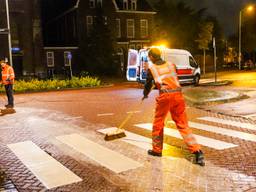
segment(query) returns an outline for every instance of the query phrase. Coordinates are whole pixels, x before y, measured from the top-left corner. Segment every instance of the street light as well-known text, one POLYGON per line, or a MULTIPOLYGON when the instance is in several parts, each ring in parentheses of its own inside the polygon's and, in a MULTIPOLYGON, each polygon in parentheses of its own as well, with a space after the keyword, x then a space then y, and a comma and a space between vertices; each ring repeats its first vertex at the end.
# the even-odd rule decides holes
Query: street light
POLYGON ((242 30, 241 32, 242 28, 242 13, 245 9, 247 12, 252 12, 254 10, 254 6, 249 6, 245 8, 241 10, 240 9, 239 16, 239 53, 238 57, 239 65, 239 70, 241 70, 241 34, 242 30))
POLYGON ((11 39, 10 23, 9 10, 9 5, 8 0, 5 1, 6 8, 6 12, 7 24, 7 28, 1 29, 0 30, 0 35, 3 34, 7 34, 8 36, 8 41, 9 57, 9 63, 12 67, 13 64, 12 59, 12 54, 11 39))

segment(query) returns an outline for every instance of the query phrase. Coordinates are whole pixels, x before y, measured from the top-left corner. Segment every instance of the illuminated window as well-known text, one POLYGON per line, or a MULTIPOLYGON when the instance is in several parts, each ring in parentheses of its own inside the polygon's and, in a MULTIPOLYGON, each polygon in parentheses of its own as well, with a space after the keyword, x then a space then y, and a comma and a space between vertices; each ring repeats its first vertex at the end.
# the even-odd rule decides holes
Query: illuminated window
POLYGON ((121 24, 120 19, 116 19, 116 25, 117 37, 120 38, 121 36, 121 24))
POLYGON ((144 19, 143 19, 141 20, 140 21, 140 29, 141 37, 143 38, 144 37, 148 37, 148 20, 144 19))
POLYGON ((92 16, 88 16, 86 17, 87 31, 87 36, 90 36, 92 32, 93 28, 93 17, 92 16))
POLYGON ((95 0, 89 0, 89 7, 91 8, 95 8, 95 0))
POLYGON ((130 38, 134 38, 135 34, 134 21, 134 19, 127 19, 127 37, 130 38))
POLYGON ((46 53, 47 59, 47 66, 50 67, 54 67, 54 52, 48 52, 46 53))

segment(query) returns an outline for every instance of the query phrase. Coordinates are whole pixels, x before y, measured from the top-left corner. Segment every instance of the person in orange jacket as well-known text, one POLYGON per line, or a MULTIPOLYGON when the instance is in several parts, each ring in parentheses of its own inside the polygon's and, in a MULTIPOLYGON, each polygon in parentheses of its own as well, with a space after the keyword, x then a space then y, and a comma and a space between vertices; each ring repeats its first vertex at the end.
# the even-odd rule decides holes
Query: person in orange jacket
POLYGON ((148 57, 152 63, 149 67, 147 74, 147 77, 143 93, 144 97, 141 99, 143 100, 147 98, 154 83, 156 87, 159 91, 159 95, 156 99, 156 104, 154 120, 153 124, 152 137, 152 149, 148 150, 148 154, 154 156, 162 157, 164 124, 166 116, 170 111, 173 121, 175 122, 176 126, 184 140, 189 149, 195 156, 195 163, 203 166, 205 165, 203 152, 201 150, 200 146, 193 135, 191 130, 188 125, 188 122, 185 110, 185 102, 181 91, 181 87, 178 80, 176 72, 176 66, 161 59, 161 51, 157 48, 151 48, 148 53, 148 57))
POLYGON ((15 76, 13 68, 9 65, 3 60, 0 61, 0 62, 2 69, 2 84, 4 85, 6 93, 8 100, 8 104, 4 106, 7 108, 13 108, 14 106, 13 88, 13 87, 15 76))

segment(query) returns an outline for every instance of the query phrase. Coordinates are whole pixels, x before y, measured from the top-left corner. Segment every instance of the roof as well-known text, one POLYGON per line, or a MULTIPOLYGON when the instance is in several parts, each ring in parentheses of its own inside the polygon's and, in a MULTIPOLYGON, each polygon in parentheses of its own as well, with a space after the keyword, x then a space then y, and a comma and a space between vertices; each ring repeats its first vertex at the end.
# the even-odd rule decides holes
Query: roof
MULTIPOLYGON (((154 10, 150 5, 148 1, 146 0, 137 0, 137 10, 135 11, 146 11, 153 12, 154 10)), ((117 6, 118 10, 124 10, 123 7, 123 0, 114 0, 117 6)), ((128 0, 129 3, 130 0, 128 0)))
POLYGON ((46 21, 51 20, 51 19, 56 17, 72 9, 77 6, 77 4, 81 1, 79 0, 43 0, 42 3, 43 14, 46 19, 46 21))

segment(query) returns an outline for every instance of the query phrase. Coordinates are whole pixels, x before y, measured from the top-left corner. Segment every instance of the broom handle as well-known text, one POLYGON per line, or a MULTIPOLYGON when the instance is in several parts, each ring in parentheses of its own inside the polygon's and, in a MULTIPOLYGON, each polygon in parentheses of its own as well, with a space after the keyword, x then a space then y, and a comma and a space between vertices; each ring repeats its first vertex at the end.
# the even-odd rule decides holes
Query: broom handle
MULTIPOLYGON (((119 124, 118 130, 123 128, 123 127, 127 122, 133 115, 135 113, 131 112, 124 120, 120 125, 119 124)), ((152 85, 152 86, 149 92, 151 92, 155 87, 155 85, 152 85)), ((143 101, 142 99, 139 105, 139 107, 142 105, 143 101)))
MULTIPOLYGON (((122 129, 123 127, 132 116, 133 116, 134 112, 132 112, 129 114, 128 115, 123 122, 119 125, 118 129, 122 129)), ((143 102, 142 99, 139 105, 140 107, 143 102)))

